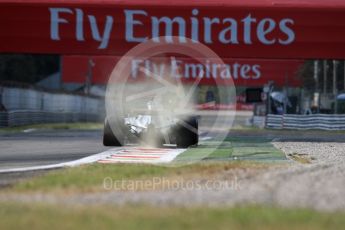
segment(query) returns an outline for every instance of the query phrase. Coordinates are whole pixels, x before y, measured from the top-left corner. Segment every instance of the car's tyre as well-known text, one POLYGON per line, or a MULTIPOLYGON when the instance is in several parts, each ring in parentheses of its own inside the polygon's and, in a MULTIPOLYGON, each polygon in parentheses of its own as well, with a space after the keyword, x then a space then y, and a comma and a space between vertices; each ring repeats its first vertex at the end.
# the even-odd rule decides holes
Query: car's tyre
POLYGON ((112 130, 108 121, 109 120, 105 120, 103 134, 103 145, 106 146, 121 146, 123 145, 123 141, 119 140, 114 134, 112 130))
POLYGON ((176 144, 178 148, 187 148, 190 146, 197 145, 199 137, 198 136, 198 120, 196 117, 192 117, 184 121, 184 125, 180 124, 178 126, 176 134, 176 144))

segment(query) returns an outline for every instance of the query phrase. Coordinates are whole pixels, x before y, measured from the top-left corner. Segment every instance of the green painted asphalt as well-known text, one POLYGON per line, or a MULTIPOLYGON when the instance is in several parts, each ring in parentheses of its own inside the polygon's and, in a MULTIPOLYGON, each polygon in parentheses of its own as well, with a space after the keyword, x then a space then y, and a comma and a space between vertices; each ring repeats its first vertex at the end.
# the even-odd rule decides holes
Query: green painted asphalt
POLYGON ((185 152, 179 155, 175 160, 175 162, 195 161, 204 160, 220 160, 225 161, 242 160, 255 161, 274 162, 278 162, 287 160, 284 153, 280 150, 274 147, 269 138, 263 137, 232 137, 230 138, 226 138, 223 142, 211 141, 201 141, 197 147, 190 148, 185 152))

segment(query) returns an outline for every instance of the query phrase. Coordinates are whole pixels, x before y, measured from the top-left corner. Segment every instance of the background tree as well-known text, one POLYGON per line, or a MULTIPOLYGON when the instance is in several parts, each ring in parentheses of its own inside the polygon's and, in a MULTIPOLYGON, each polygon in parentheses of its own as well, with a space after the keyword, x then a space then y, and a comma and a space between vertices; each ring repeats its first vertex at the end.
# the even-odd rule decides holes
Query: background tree
POLYGON ((10 54, 5 55, 0 55, 0 81, 7 81, 28 83, 33 84, 41 80, 51 74, 59 71, 59 55, 44 55, 10 54))

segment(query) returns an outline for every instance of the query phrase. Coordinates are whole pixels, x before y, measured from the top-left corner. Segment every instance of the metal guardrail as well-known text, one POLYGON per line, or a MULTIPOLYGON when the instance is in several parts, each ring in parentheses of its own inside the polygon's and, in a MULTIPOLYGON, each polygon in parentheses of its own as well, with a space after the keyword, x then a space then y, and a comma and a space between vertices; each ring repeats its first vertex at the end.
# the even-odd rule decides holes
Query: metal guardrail
POLYGON ((77 95, 62 93, 64 92, 57 93, 40 91, 35 89, 26 89, 20 88, 2 87, 0 85, 0 103, 5 107, 7 111, 27 110, 34 111, 61 112, 68 113, 98 113, 104 109, 104 98, 98 97, 94 97, 83 95, 77 95))
POLYGON ((5 87, 0 87, 0 103, 7 111, 0 111, 0 127, 7 127, 43 123, 91 122, 102 121, 104 112, 104 98, 79 95, 68 94, 61 92, 59 93, 47 92, 34 89, 25 88, 5 87))
POLYGON ((295 129, 306 130, 310 129, 333 130, 345 130, 345 115, 335 115, 323 114, 301 115, 294 115, 290 114, 282 115, 276 115, 268 114, 266 121, 266 128, 281 129, 295 129))
POLYGON ((59 123, 80 122, 95 122, 103 120, 103 116, 99 114, 79 113, 54 112, 37 111, 21 110, 17 110, 19 111, 0 112, 0 127, 10 127, 15 126, 35 124, 42 123, 59 123))

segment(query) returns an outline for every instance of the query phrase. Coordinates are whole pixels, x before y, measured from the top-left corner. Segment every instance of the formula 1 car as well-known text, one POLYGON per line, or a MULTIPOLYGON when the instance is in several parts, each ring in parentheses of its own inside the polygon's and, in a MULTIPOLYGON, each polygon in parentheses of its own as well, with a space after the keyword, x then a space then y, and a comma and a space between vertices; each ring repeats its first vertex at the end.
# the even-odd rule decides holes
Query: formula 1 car
POLYGON ((143 142, 141 143, 157 146, 162 146, 165 144, 175 144, 179 148, 185 148, 198 144, 198 116, 184 116, 178 117, 168 116, 170 114, 160 115, 149 106, 149 108, 145 115, 144 112, 123 118, 119 118, 109 117, 105 119, 104 127, 103 142, 104 146, 121 146, 127 143, 132 143, 143 142))

